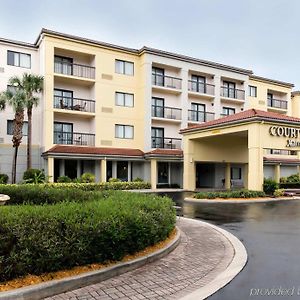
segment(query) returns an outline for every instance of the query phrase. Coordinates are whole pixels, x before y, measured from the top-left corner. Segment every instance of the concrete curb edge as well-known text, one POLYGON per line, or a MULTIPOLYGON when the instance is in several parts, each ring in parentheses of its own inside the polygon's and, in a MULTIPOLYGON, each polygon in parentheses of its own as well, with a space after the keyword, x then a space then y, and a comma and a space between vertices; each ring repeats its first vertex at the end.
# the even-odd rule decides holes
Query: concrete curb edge
POLYGON ((190 219, 191 221, 200 222, 206 226, 211 227, 227 238, 233 247, 234 249, 234 256, 231 262, 223 272, 219 274, 216 278, 206 285, 183 297, 179 300, 198 300, 205 299, 213 294, 226 285, 238 275, 246 265, 248 258, 247 252, 244 246, 240 240, 232 234, 225 230, 219 227, 203 221, 198 220, 190 219))
POLYGON ((180 241, 180 231, 178 227, 176 227, 177 231, 175 238, 164 248, 145 256, 126 262, 117 263, 116 265, 103 269, 89 272, 78 275, 65 278, 59 280, 55 280, 42 283, 17 289, 5 292, 0 292, 0 300, 37 300, 52 296, 89 285, 94 284, 135 269, 157 260, 165 256, 174 250, 178 245, 180 241))
POLYGON ((210 204, 217 203, 222 203, 227 204, 240 203, 238 204, 245 203, 263 203, 272 202, 283 201, 300 200, 300 197, 294 197, 281 199, 273 198, 250 200, 252 199, 246 200, 235 200, 221 199, 223 200, 215 199, 199 199, 188 197, 184 198, 185 203, 186 202, 195 203, 212 203, 210 204))

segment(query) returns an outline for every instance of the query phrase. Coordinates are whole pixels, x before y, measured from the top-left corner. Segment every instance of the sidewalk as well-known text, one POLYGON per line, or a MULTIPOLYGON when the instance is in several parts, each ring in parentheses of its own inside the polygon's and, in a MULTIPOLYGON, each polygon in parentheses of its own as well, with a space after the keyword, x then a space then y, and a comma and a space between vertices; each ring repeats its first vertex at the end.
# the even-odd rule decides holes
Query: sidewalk
MULTIPOLYGON (((100 299, 104 300, 113 299, 179 299, 195 292, 210 283, 219 275, 224 272, 231 263, 235 254, 235 250, 232 244, 229 240, 222 232, 211 226, 205 223, 183 218, 178 218, 177 225, 181 231, 181 241, 178 247, 171 253, 165 257, 157 261, 137 269, 102 282, 65 293, 54 296, 46 299, 56 300, 75 299, 85 300, 100 299)), ((198 294, 194 299, 201 299, 198 294)))

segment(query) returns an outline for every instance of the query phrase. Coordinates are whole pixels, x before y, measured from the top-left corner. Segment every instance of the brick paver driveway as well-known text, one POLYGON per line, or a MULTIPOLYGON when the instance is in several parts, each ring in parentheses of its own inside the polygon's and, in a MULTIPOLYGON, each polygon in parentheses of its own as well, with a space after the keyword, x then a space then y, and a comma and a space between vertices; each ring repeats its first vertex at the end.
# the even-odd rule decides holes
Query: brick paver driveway
POLYGON ((81 300, 99 299, 103 300, 110 299, 178 299, 203 286, 211 281, 229 265, 234 255, 234 250, 231 244, 226 237, 216 230, 201 223, 182 218, 178 220, 177 225, 181 231, 181 241, 178 247, 171 253, 165 257, 157 261, 137 269, 102 282, 48 298, 48 300, 76 299, 81 300))

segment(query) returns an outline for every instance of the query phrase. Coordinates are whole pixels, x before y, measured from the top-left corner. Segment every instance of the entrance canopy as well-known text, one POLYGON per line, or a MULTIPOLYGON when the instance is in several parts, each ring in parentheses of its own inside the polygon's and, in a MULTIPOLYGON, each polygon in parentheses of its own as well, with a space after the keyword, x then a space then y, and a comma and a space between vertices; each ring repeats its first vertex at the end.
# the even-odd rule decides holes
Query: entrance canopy
MULTIPOLYGON (((195 189, 196 168, 195 167, 198 162, 205 163, 211 162, 216 163, 222 163, 227 165, 226 177, 227 187, 230 187, 230 164, 240 164, 244 166, 244 172, 245 176, 244 185, 247 189, 261 190, 264 176, 263 171, 264 160, 268 154, 274 149, 288 153, 292 151, 298 154, 292 156, 293 160, 299 159, 300 143, 300 119, 276 113, 251 109, 240 113, 186 128, 182 130, 184 145, 184 188, 191 190, 195 189)), ((291 158, 287 154, 284 158, 284 160, 291 158)))

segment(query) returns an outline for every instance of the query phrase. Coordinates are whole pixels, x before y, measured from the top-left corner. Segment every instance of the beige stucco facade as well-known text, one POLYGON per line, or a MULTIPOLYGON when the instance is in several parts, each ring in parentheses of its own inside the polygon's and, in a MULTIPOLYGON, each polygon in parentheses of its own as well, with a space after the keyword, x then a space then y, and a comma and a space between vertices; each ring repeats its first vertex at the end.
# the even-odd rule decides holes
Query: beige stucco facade
MULTIPOLYGON (((39 105, 34 111, 33 122, 34 168, 44 168, 52 181, 56 181, 59 176, 67 175, 75 179, 85 172, 95 173, 97 181, 105 181, 112 177, 128 180, 139 178, 150 181, 152 188, 173 186, 196 189, 195 179, 206 173, 209 174, 205 183, 215 188, 231 188, 232 166, 236 168, 235 172, 240 172, 241 178, 237 183, 250 188, 259 188, 262 179, 265 175, 276 178, 295 172, 297 163, 284 167, 270 161, 263 167, 266 156, 279 159, 295 159, 295 155, 270 153, 269 149, 284 150, 284 146, 265 136, 264 126, 257 124, 237 125, 189 134, 180 134, 182 129, 219 119, 227 115, 242 113, 252 108, 288 116, 300 117, 300 93, 292 93, 292 84, 255 76, 252 71, 240 68, 198 59, 150 48, 132 49, 55 32, 43 29, 35 43, 31 44, 0 39, 0 91, 5 90, 9 77, 29 72, 44 76, 44 91, 39 105), (8 52, 31 54, 31 66, 25 69, 8 63, 8 52), (117 94, 130 95, 131 105, 120 105, 116 100, 117 94), (117 70, 117 60, 134 71, 124 74, 117 70), (257 158, 261 159, 260 163, 253 163, 257 158)), ((11 136, 8 132, 8 121, 13 119, 13 111, 8 107, 4 112, 0 112, 0 173, 10 173, 11 136)), ((24 136, 18 166, 18 176, 19 182, 25 169, 25 140, 24 136)))

